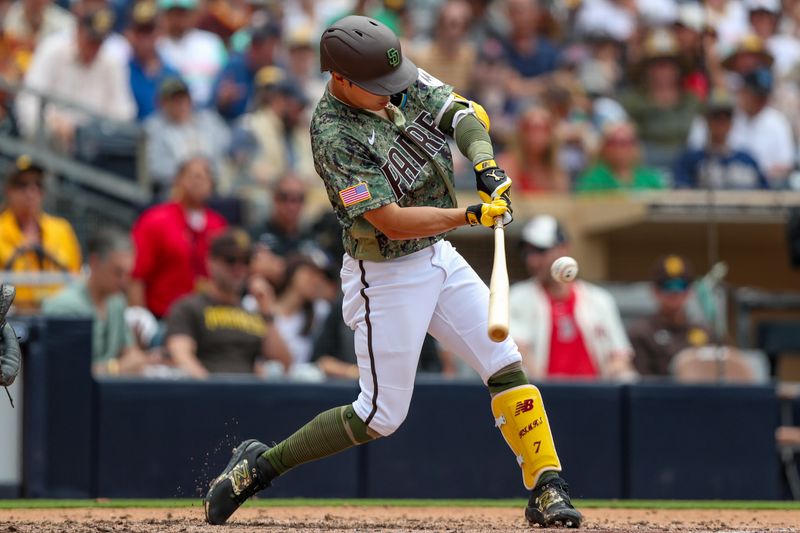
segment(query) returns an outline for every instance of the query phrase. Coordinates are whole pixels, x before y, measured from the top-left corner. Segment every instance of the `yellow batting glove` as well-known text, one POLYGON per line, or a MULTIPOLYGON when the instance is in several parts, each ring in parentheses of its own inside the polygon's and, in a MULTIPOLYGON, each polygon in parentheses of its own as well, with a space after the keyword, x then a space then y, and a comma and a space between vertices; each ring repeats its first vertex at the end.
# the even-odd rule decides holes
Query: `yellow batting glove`
POLYGON ((476 204, 468 207, 465 214, 467 222, 473 227, 479 224, 490 228, 494 226, 494 221, 495 217, 502 217, 504 226, 508 224, 512 221, 512 215, 509 207, 504 198, 498 198, 488 203, 476 204))

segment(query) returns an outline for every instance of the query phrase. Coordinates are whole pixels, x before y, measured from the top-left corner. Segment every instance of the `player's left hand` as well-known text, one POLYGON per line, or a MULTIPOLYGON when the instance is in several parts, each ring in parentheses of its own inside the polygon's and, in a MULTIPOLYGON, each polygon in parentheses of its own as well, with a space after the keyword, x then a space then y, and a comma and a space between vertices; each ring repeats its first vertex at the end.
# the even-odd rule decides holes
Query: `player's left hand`
POLYGON ((513 219, 511 210, 509 205, 504 198, 498 198, 488 203, 476 204, 468 207, 466 210, 466 218, 468 223, 472 226, 480 224, 487 227, 493 227, 495 217, 502 217, 502 221, 503 225, 508 225, 513 219))
POLYGON ((512 182, 511 178, 506 175, 505 171, 498 167, 493 159, 482 162, 475 166, 476 178, 476 184, 479 195, 484 202, 488 203, 497 198, 504 197, 506 201, 510 203, 509 193, 512 182))

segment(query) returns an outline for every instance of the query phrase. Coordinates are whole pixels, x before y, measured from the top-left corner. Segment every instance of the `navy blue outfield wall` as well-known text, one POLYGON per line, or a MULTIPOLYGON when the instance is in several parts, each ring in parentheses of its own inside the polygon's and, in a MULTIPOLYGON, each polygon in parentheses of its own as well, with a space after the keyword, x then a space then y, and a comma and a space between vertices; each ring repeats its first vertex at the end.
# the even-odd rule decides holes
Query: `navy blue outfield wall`
MULTIPOLYGON (((24 494, 31 497, 192 497, 203 493, 208 482, 228 460, 231 448, 245 437, 277 442, 322 410, 351 402, 358 392, 354 383, 281 384, 252 381, 179 382, 89 378, 87 328, 72 321, 51 320, 32 325, 46 332, 32 338, 26 370, 24 494)), ((778 422, 778 404, 772 387, 681 387, 662 385, 543 384, 541 388, 567 478, 575 496, 585 498, 662 498, 777 499, 783 495, 773 435, 778 422)), ((408 418, 395 435, 297 469, 276 480, 269 496, 454 498, 465 497, 525 497, 521 475, 511 452, 494 426, 487 391, 480 383, 452 383, 434 378, 419 379, 408 418)))

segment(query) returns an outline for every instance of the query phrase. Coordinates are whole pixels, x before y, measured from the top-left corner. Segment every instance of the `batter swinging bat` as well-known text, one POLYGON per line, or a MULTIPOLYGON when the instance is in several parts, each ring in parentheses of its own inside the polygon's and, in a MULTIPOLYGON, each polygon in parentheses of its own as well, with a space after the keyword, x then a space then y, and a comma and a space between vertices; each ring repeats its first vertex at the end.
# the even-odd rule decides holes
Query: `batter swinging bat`
POLYGON ((494 258, 490 284, 490 293, 488 315, 488 337, 495 342, 501 342, 507 338, 509 326, 509 284, 506 260, 504 234, 504 228, 501 217, 496 217, 494 228, 494 258))

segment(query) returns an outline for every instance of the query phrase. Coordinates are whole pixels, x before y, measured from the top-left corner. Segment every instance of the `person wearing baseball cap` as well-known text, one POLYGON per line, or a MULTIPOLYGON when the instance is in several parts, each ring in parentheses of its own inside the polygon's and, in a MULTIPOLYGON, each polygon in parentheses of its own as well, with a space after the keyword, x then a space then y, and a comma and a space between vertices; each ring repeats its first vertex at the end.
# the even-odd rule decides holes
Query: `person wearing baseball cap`
POLYGON ((654 267, 652 277, 652 289, 657 305, 656 313, 633 324, 628 331, 635 354, 633 363, 639 373, 648 376, 668 376, 670 372, 670 363, 675 355, 685 348, 703 346, 710 341, 710 332, 706 327, 690 322, 686 312, 686 304, 692 294, 692 287, 694 276, 691 266, 684 257, 672 253, 659 259, 654 267))
POLYGON ((770 53, 774 57, 776 74, 782 76, 789 73, 800 59, 800 41, 795 37, 787 32, 779 32, 779 26, 782 13, 781 0, 746 0, 744 4, 748 11, 750 25, 753 31, 765 44, 770 53))
POLYGON ((556 259, 569 254, 569 243, 565 229, 555 217, 548 215, 539 215, 527 222, 523 228, 519 244, 523 261, 530 278, 513 285, 510 290, 510 332, 518 343, 528 374, 539 379, 602 379, 625 380, 634 378, 629 362, 632 352, 623 328, 617 307, 609 293, 600 287, 581 280, 565 283, 556 281, 551 274, 551 267, 556 259))
POLYGON ((252 248, 251 240, 243 229, 230 227, 211 238, 207 256, 208 282, 198 291, 180 298, 171 306, 167 318, 166 348, 178 366, 193 378, 204 379, 213 373, 242 374, 259 373, 263 359, 275 359, 288 368, 291 362, 289 351, 277 330, 272 324, 272 318, 264 312, 252 312, 243 308, 241 301, 248 277, 252 248))
POLYGON ((160 34, 157 22, 158 17, 157 5, 151 0, 141 0, 132 7, 130 22, 125 31, 125 36, 130 44, 131 54, 128 64, 131 89, 137 105, 137 120, 143 120, 156 111, 158 102, 158 88, 164 80, 173 77, 178 77, 177 71, 165 63, 155 47, 160 34))
POLYGON ((320 41, 321 70, 332 74, 325 93, 315 108, 310 129, 315 169, 325 185, 328 198, 339 223, 345 251, 341 271, 343 317, 354 332, 360 391, 355 401, 324 411, 273 448, 255 439, 244 440, 234 451, 230 462, 211 485, 204 500, 206 521, 222 525, 244 501, 270 485, 273 479, 298 466, 392 434, 403 424, 411 403, 421 347, 429 330, 446 350, 459 352, 487 385, 498 430, 517 456, 524 486, 531 492, 524 514, 532 525, 579 527, 583 518, 571 502, 540 391, 528 381, 517 346, 509 337, 493 342, 488 334, 489 289, 445 237, 451 231, 463 225, 493 227, 511 223, 510 179, 495 161, 488 116, 480 105, 459 95, 454 89, 418 67, 403 54, 399 38, 386 25, 368 16, 346 16, 323 31, 320 41), (480 203, 459 208, 454 191, 453 155, 446 138, 451 137, 473 166, 480 203), (529 406, 524 413, 513 414, 517 405, 529 406))
POLYGON ((770 69, 761 67, 746 73, 742 76, 732 128, 728 141, 731 147, 750 151, 762 171, 773 188, 782 188, 790 171, 794 166, 796 148, 794 144, 791 124, 785 115, 768 104, 774 88, 774 75, 770 69))
POLYGON ((732 148, 727 144, 733 122, 734 106, 732 97, 726 92, 714 90, 705 105, 705 121, 708 131, 708 144, 702 148, 689 148, 678 157, 673 166, 674 183, 676 188, 749 189, 768 189, 769 185, 758 164, 749 152, 745 150, 732 148))
MULTIPOLYGON (((5 183, 5 207, 0 214, 0 269, 21 272, 48 272, 77 273, 82 265, 80 247, 71 224, 66 219, 47 214, 43 209, 45 191, 44 170, 29 155, 22 155, 16 159, 5 183)), ((36 309, 44 298, 60 290, 62 283, 41 285, 17 285, 16 303, 19 308, 36 309)))
POLYGON ((250 42, 245 51, 233 54, 229 57, 228 62, 215 81, 214 92, 214 100, 218 111, 226 120, 231 121, 246 113, 248 104, 253 98, 256 84, 255 79, 258 71, 267 66, 276 64, 280 50, 282 30, 278 23, 263 16, 255 17, 249 28, 250 42))

